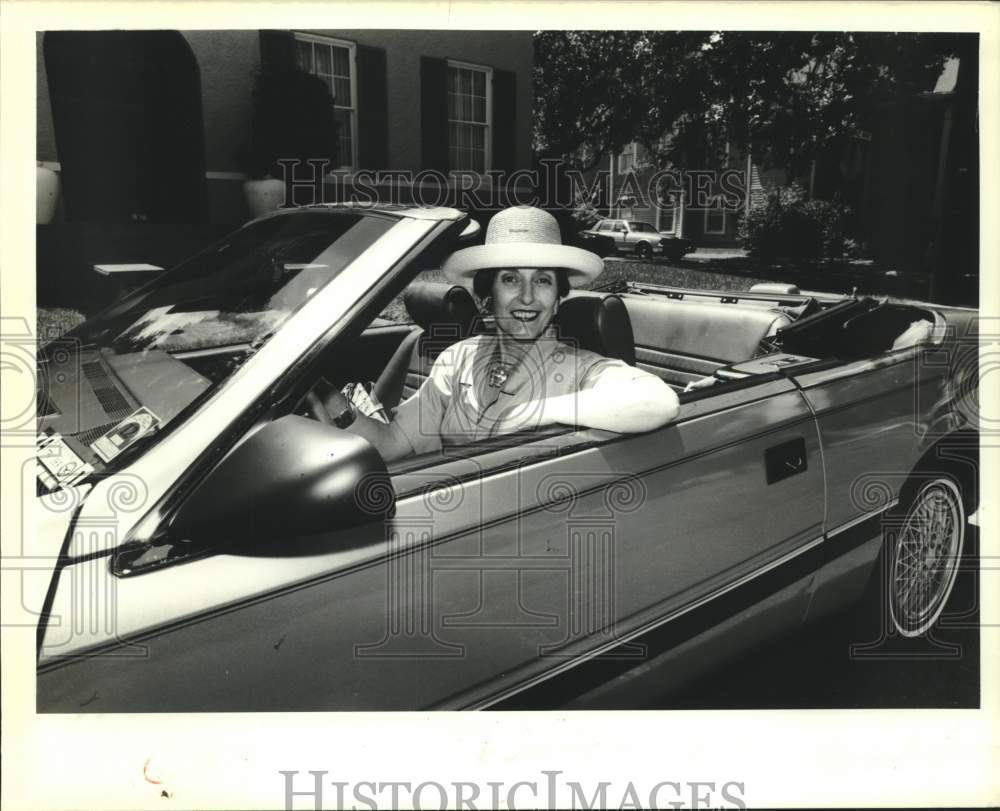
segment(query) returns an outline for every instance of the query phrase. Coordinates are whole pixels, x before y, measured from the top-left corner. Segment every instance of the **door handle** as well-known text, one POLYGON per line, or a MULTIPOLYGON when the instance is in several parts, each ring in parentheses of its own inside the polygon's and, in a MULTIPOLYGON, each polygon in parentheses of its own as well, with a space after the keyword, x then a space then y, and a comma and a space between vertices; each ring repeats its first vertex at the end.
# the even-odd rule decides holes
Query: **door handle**
POLYGON ((794 475, 805 472, 808 468, 808 464, 804 438, 798 437, 765 449, 765 468, 767 484, 773 484, 794 475))

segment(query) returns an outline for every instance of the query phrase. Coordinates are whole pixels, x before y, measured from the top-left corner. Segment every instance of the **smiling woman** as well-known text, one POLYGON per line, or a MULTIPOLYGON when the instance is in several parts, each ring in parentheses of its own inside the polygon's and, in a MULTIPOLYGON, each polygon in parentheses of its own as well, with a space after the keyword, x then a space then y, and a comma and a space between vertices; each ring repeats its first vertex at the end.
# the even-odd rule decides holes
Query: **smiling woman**
POLYGON ((398 408, 394 422, 384 423, 356 413, 344 395, 330 387, 319 393, 334 422, 366 438, 388 460, 519 431, 533 430, 549 424, 565 424, 627 433, 649 431, 674 419, 680 407, 675 392, 659 378, 617 359, 611 359, 582 348, 561 337, 557 319, 561 300, 576 286, 592 281, 603 269, 603 262, 591 252, 561 244, 557 220, 538 208, 519 206, 502 211, 490 221, 484 245, 459 250, 444 263, 443 271, 448 280, 471 287, 494 315, 495 330, 454 344, 440 354, 423 386, 398 408))

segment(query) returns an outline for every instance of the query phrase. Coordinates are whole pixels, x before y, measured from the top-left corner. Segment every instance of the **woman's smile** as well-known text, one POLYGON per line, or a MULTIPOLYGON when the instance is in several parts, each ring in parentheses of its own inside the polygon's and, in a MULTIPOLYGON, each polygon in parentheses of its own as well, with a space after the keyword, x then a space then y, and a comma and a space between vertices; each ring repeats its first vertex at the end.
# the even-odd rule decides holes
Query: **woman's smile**
POLYGON ((539 337, 548 325, 556 311, 559 298, 555 272, 547 269, 521 268, 500 270, 495 276, 492 292, 494 310, 498 328, 507 335, 520 341, 533 340, 539 337))

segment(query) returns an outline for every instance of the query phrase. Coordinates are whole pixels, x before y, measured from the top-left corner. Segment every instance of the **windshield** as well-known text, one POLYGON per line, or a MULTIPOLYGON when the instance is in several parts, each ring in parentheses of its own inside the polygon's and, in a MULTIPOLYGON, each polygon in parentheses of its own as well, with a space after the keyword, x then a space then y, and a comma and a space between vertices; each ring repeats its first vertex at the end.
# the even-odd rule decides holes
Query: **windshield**
POLYGON ((629 221, 629 226, 632 231, 656 233, 656 229, 648 223, 636 221, 629 221))
POLYGON ((185 262, 48 347, 39 355, 39 443, 55 460, 50 466, 40 452, 40 480, 49 488, 59 484, 73 484, 112 465, 139 444, 146 444, 191 404, 220 385, 253 355, 303 304, 388 231, 396 222, 395 218, 352 211, 318 210, 271 217, 246 226, 185 262))

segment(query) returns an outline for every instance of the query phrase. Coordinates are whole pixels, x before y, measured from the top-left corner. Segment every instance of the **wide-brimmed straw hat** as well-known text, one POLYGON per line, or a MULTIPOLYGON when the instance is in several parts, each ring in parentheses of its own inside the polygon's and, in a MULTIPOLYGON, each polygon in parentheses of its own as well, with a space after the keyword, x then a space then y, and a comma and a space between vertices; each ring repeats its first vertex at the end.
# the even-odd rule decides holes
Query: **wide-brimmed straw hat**
POLYGON ((596 278, 604 269, 603 260, 591 251, 562 244, 558 222, 552 215, 541 209, 530 206, 515 206, 497 213, 489 222, 484 244, 458 250, 447 259, 442 269, 448 280, 462 284, 470 284, 475 274, 480 270, 504 268, 537 268, 565 270, 572 286, 580 286, 596 278))

